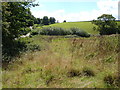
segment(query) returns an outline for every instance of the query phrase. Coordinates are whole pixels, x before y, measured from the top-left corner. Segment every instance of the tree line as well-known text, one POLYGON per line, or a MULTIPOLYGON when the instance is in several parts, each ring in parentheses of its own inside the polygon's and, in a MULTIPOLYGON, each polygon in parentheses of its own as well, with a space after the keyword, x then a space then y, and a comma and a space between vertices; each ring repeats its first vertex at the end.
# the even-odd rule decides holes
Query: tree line
POLYGON ((35 18, 34 16, 33 22, 34 20, 34 24, 41 24, 45 25, 54 24, 56 21, 57 20, 53 17, 48 18, 48 16, 44 16, 42 19, 38 18, 35 18))

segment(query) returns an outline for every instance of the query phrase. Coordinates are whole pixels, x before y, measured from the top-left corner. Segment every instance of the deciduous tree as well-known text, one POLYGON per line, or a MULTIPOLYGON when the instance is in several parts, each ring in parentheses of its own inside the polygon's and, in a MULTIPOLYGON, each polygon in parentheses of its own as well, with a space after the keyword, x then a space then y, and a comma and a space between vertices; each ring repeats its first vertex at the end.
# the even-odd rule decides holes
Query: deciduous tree
MULTIPOLYGON (((98 26, 96 29, 96 30, 100 32, 100 35, 104 35, 115 34, 117 33, 117 24, 115 20, 115 17, 111 16, 113 15, 106 14, 105 14, 101 15, 101 16, 96 19, 98 20, 93 20, 92 23, 98 26)), ((95 28, 94 27, 94 29, 95 29, 95 28)))

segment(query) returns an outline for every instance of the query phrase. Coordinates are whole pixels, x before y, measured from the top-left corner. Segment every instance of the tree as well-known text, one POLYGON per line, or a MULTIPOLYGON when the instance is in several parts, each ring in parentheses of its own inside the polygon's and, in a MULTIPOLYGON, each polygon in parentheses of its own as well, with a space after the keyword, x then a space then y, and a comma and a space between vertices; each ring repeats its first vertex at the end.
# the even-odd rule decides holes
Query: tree
POLYGON ((49 20, 47 16, 44 16, 42 22, 42 24, 47 25, 49 25, 49 20))
MULTIPOLYGON (((105 14, 101 15, 101 16, 96 19, 98 20, 93 20, 92 23, 98 26, 96 29, 96 30, 100 32, 100 35, 104 35, 115 34, 117 33, 117 24, 115 20, 115 17, 111 16, 113 15, 106 14, 105 14)), ((95 28, 94 27, 94 29, 95 29, 95 28)))
POLYGON ((66 22, 66 20, 62 21, 65 22, 66 22))
POLYGON ((49 22, 51 23, 49 24, 54 24, 56 20, 55 19, 54 17, 50 17, 49 22))
POLYGON ((41 19, 39 18, 35 18, 34 16, 34 24, 41 24, 41 19))
POLYGON ((34 24, 38 24, 38 22, 37 18, 34 17, 34 24))
POLYGON ((32 25, 32 22, 31 24, 33 17, 31 14, 30 10, 30 6, 32 6, 33 5, 34 7, 34 4, 27 2, 2 2, 2 42, 3 40, 2 45, 2 54, 3 56, 2 59, 3 57, 2 61, 3 60, 7 58, 9 57, 7 56, 15 56, 21 49, 17 47, 22 47, 22 46, 19 41, 15 40, 17 38, 21 35, 21 29, 24 30, 21 28, 24 28, 28 26, 28 24, 32 25))
POLYGON ((37 18, 38 23, 36 24, 41 24, 41 19, 39 18, 37 18))

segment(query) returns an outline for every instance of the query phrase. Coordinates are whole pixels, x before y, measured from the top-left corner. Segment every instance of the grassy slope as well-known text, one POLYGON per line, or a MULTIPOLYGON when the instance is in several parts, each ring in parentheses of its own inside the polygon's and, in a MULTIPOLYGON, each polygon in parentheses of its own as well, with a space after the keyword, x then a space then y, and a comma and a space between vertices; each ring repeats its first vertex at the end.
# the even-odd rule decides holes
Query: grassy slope
POLYGON ((81 29, 91 34, 98 34, 98 32, 93 30, 93 26, 96 26, 94 25, 90 22, 67 22, 65 23, 60 23, 49 25, 55 27, 60 27, 68 29, 69 28, 76 27, 81 29))
MULTIPOLYGON (((58 23, 50 25, 44 26, 47 27, 49 26, 54 27, 59 27, 68 29, 71 28, 76 27, 81 29, 87 32, 87 33, 94 34, 99 34, 99 32, 92 30, 94 29, 92 28, 97 26, 95 25, 90 22, 67 22, 65 23, 58 23)), ((120 24, 120 22, 116 22, 118 23, 119 26, 120 24)))
POLYGON ((40 45, 42 49, 42 51, 33 52, 29 52, 25 54, 22 55, 14 64, 10 65, 8 69, 7 70, 3 70, 3 87, 8 88, 8 87, 15 88, 35 88, 50 87, 54 87, 61 88, 59 87, 66 88, 91 88, 89 87, 98 88, 102 88, 107 87, 103 80, 105 76, 110 74, 113 75, 117 74, 117 69, 118 65, 117 60, 117 45, 118 41, 116 36, 112 35, 112 36, 97 37, 85 38, 63 38, 54 36, 36 36, 32 38, 31 39, 32 43, 40 45), (84 73, 84 69, 85 70, 92 72, 87 75, 95 74, 92 76, 88 76, 84 73), (70 78, 71 72, 76 73, 82 73, 79 75, 72 75, 74 76, 70 78))

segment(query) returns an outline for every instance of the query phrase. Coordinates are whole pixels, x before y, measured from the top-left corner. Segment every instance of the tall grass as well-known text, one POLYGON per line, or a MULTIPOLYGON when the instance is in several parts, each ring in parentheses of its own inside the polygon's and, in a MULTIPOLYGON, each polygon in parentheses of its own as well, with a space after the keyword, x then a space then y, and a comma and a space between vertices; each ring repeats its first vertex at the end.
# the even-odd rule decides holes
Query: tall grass
POLYGON ((119 53, 117 43, 118 45, 118 40, 116 35, 111 35, 113 36, 94 37, 86 38, 65 38, 57 36, 35 36, 32 38, 30 38, 34 41, 31 43, 41 44, 41 48, 45 48, 40 51, 32 52, 28 52, 22 55, 20 59, 19 57, 18 60, 9 66, 9 68, 5 70, 3 70, 3 87, 5 88, 9 87, 14 88, 47 88, 45 87, 54 88, 106 88, 111 86, 111 88, 115 87, 119 88, 118 83, 116 80, 116 76, 113 81, 114 82, 115 80, 116 84, 113 84, 107 85, 110 84, 105 82, 110 82, 109 79, 108 75, 114 75, 118 74, 118 69, 117 71, 118 65, 117 54, 119 53))

